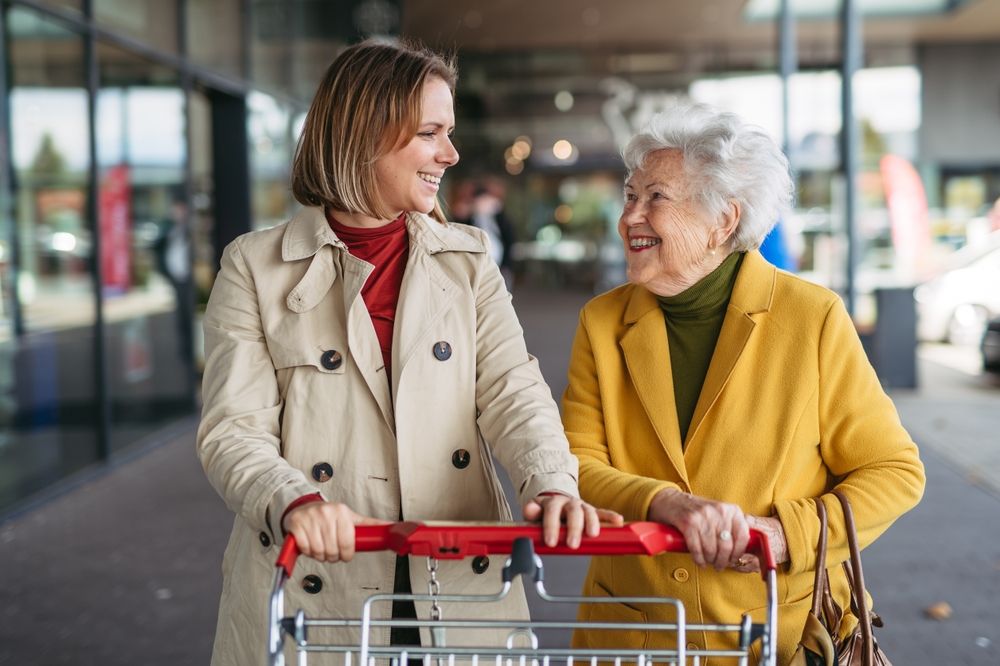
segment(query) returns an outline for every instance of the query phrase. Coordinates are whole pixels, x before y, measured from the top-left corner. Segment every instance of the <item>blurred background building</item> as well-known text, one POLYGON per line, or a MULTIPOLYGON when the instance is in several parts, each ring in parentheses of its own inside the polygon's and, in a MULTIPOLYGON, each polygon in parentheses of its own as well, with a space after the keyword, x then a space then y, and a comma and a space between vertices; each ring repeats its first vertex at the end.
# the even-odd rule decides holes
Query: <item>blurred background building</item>
POLYGON ((0 12, 0 517, 156 441, 178 421, 196 414, 200 318, 223 246, 239 233, 280 223, 296 209, 288 185, 290 163, 306 107, 327 65, 343 46, 368 36, 415 37, 458 55, 457 142, 463 160, 449 172, 443 196, 457 218, 467 216, 473 191, 488 189, 497 197, 519 240, 513 247, 514 290, 538 283, 602 290, 623 281, 623 257, 614 229, 621 203, 620 145, 650 115, 683 95, 733 110, 766 128, 786 146, 798 184, 796 213, 780 224, 786 265, 848 297, 861 328, 875 322, 875 292, 900 287, 908 300, 915 285, 921 337, 978 343, 989 317, 1000 315, 1000 58, 1000 0, 848 0, 766 0, 504 0, 2 0, 0 12), (844 98, 855 114, 845 125, 844 98), (845 98, 844 71, 853 82, 845 98))

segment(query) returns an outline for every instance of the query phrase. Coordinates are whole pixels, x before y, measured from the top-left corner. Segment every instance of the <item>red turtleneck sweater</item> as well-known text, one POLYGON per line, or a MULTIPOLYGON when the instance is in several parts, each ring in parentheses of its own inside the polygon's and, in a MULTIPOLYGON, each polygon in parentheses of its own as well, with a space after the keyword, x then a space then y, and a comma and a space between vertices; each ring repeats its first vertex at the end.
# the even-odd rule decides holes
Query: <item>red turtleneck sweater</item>
POLYGON ((377 228, 365 228, 345 226, 328 213, 327 218, 332 229, 347 246, 352 255, 373 265, 374 269, 362 289, 361 295, 369 312, 379 343, 386 370, 386 377, 391 379, 391 350, 396 307, 408 254, 408 237, 404 213, 390 223, 377 228))

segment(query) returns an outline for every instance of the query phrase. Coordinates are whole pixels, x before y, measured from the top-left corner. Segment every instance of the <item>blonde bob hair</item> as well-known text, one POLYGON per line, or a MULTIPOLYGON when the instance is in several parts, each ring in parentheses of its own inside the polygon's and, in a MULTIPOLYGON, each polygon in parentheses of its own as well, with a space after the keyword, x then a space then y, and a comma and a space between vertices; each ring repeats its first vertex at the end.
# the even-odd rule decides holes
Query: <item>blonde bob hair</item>
MULTIPOLYGON (((415 134, 419 126, 424 83, 430 77, 441 78, 454 93, 457 71, 453 61, 415 43, 394 44, 369 40, 345 49, 332 63, 319 86, 306 117, 293 162, 291 184, 294 198, 303 205, 363 214, 380 219, 388 219, 396 213, 384 209, 375 170, 376 161, 415 134)), ((430 214, 441 223, 446 220, 439 202, 430 214)))

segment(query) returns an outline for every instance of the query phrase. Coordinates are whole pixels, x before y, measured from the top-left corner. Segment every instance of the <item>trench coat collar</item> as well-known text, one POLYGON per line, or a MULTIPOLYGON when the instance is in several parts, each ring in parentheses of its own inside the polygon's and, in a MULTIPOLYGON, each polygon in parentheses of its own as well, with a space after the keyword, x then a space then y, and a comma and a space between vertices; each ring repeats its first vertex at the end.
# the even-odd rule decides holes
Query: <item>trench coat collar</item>
POLYGON ((282 243, 282 259, 287 262, 300 260, 314 256, 324 246, 331 245, 346 249, 346 245, 338 238, 331 228, 321 207, 303 207, 289 222, 284 233, 282 243))
MULTIPOLYGON (((688 482, 685 458, 692 448, 682 446, 673 387, 668 338, 662 312, 655 295, 643 287, 634 286, 624 312, 624 323, 628 326, 619 342, 628 370, 641 402, 667 455, 684 480, 688 482)), ((756 325, 754 317, 770 310, 777 269, 765 261, 757 250, 746 253, 734 287, 716 346, 688 432, 687 443, 691 444, 734 370, 756 325)))
MULTIPOLYGON (((345 243, 339 239, 328 223, 325 213, 321 207, 305 207, 299 211, 287 225, 282 240, 282 260, 288 262, 313 258, 304 275, 288 294, 286 304, 289 309, 300 314, 317 307, 338 277, 332 254, 333 247, 343 251, 347 250, 345 243)), ((407 213, 406 222, 409 236, 416 249, 421 249, 428 254, 452 251, 481 253, 486 251, 485 245, 476 237, 419 213, 407 213)), ((359 278, 358 290, 372 268, 367 264, 358 260, 349 265, 364 273, 359 278)))
POLYGON ((431 255, 443 252, 461 252, 484 253, 488 250, 484 243, 477 237, 461 230, 461 225, 443 224, 427 215, 412 212, 407 214, 407 226, 411 241, 421 245, 426 252, 431 255))
MULTIPOLYGON (((329 245, 346 249, 346 245, 337 236, 328 223, 322 207, 303 207, 288 224, 283 237, 282 246, 282 259, 287 262, 299 260, 314 256, 322 247, 329 245)), ((407 216, 407 228, 412 240, 425 248, 429 254, 450 251, 461 251, 479 253, 487 251, 485 245, 477 238, 447 225, 441 224, 429 216, 419 213, 409 212, 407 216)))

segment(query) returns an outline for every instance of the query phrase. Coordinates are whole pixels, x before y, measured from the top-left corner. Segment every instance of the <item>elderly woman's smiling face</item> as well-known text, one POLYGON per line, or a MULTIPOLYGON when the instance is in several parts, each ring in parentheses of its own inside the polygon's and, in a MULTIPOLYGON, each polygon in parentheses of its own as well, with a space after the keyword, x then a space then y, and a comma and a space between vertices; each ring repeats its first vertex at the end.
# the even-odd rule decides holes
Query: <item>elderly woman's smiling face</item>
POLYGON ((680 293, 697 282, 717 267, 726 256, 721 246, 731 233, 726 220, 714 220, 695 198, 695 192, 684 170, 682 154, 679 150, 668 149, 650 153, 640 168, 635 169, 625 184, 625 205, 617 228, 624 242, 627 261, 627 276, 630 282, 642 286, 657 295, 670 296, 680 293))

